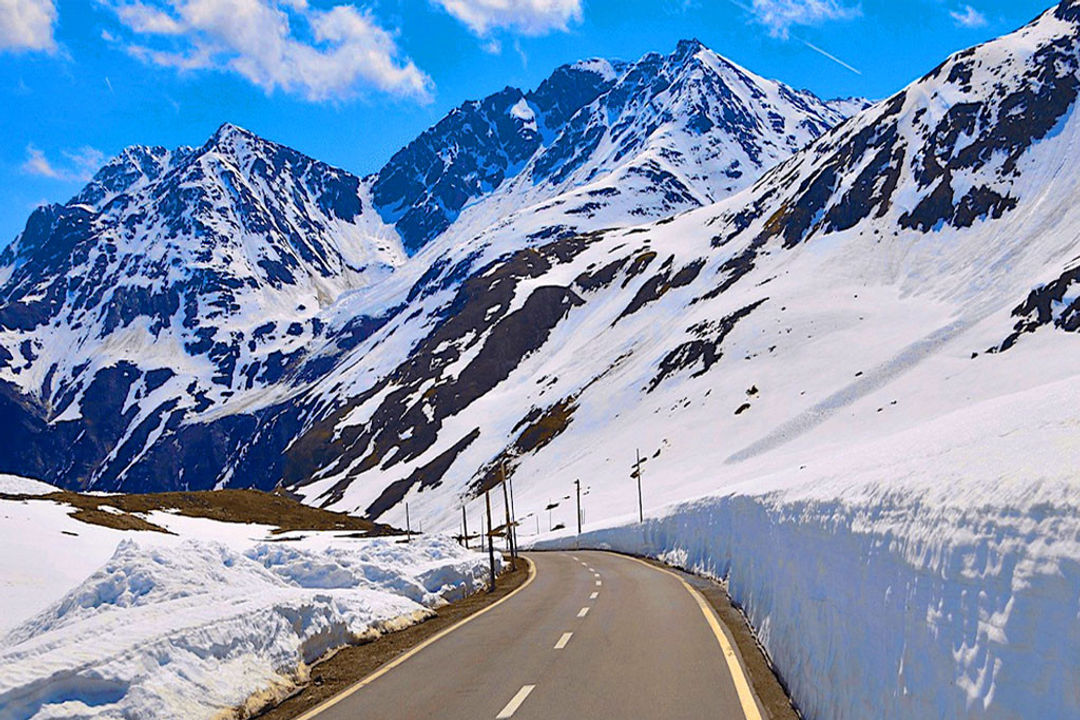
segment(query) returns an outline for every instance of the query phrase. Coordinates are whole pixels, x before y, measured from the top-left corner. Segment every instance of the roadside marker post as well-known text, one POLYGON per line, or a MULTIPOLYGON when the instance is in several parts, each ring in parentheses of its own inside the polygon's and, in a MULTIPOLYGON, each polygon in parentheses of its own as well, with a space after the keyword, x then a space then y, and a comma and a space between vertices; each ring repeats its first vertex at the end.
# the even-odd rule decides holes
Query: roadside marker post
POLYGON ((507 481, 509 490, 510 506, 510 510, 512 526, 513 542, 516 556, 519 547, 516 529, 518 524, 516 518, 516 508, 514 498, 512 475, 507 477, 507 481))
POLYGON ((405 503, 406 527, 406 543, 411 542, 411 528, 409 516, 409 510, 408 503, 405 503))
POLYGON ((467 523, 467 516, 466 509, 465 505, 462 505, 462 514, 463 536, 464 545, 467 550, 469 547, 469 539, 467 523))

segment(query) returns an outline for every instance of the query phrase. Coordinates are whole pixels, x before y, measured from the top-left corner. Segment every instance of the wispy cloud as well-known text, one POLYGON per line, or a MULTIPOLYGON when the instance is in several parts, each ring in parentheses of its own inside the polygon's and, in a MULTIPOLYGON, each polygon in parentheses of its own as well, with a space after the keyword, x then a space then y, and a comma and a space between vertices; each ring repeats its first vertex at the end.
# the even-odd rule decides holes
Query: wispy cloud
POLYGON ((236 73, 269 93, 281 90, 315 102, 349 97, 362 87, 423 101, 431 100, 432 80, 400 52, 393 35, 378 24, 372 15, 351 5, 338 5, 326 11, 310 7, 304 0, 105 0, 112 9, 130 37, 118 38, 130 54, 147 63, 184 71, 215 70, 236 73))
POLYGON ((950 15, 957 26, 971 29, 983 27, 987 25, 987 20, 984 14, 980 12, 970 5, 965 5, 958 10, 950 11, 950 15))
POLYGON ((54 27, 57 17, 57 11, 53 0, 0 0, 0 50, 23 51, 40 51, 53 52, 57 47, 54 35, 54 27))
POLYGON ((582 21, 582 5, 581 0, 432 0, 478 35, 485 35, 493 29, 504 29, 526 35, 536 36, 546 34, 552 31, 566 31, 571 23, 582 21))
POLYGON ((828 21, 849 20, 861 15, 861 7, 857 5, 852 6, 844 4, 841 0, 751 0, 748 10, 757 22, 765 26, 771 36, 783 39, 788 38, 792 26, 816 26, 828 21))
POLYGON ((51 161, 44 152, 32 144, 26 146, 26 158, 22 166, 22 171, 27 174, 65 181, 88 181, 100 167, 105 159, 103 152, 89 146, 84 146, 75 150, 65 150, 60 152, 64 159, 59 162, 51 161))

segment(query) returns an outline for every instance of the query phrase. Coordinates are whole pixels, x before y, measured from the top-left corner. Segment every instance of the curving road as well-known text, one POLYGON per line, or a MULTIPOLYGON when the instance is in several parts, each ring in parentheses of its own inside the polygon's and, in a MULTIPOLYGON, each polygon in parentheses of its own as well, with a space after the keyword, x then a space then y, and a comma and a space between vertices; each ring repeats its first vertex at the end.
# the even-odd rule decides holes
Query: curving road
POLYGON ((530 720, 562 718, 584 720, 663 718, 669 720, 713 718, 758 720, 759 715, 736 659, 725 657, 723 634, 710 610, 706 610, 679 577, 627 557, 601 552, 529 553, 537 571, 534 579, 517 593, 407 658, 404 662, 300 717, 304 720, 472 720, 490 718, 530 720))

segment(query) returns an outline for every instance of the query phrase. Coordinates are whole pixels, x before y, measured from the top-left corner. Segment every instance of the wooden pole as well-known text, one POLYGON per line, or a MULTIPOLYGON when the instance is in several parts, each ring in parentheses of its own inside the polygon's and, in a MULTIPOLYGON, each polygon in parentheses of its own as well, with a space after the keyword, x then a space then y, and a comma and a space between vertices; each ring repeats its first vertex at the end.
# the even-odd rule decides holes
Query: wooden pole
POLYGON ((493 545, 490 494, 488 490, 485 490, 485 501, 486 509, 489 562, 490 583, 488 592, 494 592, 495 588, 495 566, 493 545))
POLYGON ((640 451, 636 449, 637 458, 636 467, 637 483, 639 506, 639 522, 643 523, 643 506, 641 480, 641 462, 640 451))
POLYGON ((464 545, 467 550, 469 547, 469 538, 467 524, 467 516, 466 509, 465 505, 462 505, 462 515, 463 535, 464 545))
POLYGON ((512 480, 512 475, 507 478, 510 496, 510 509, 512 526, 513 544, 514 542, 515 556, 518 552, 519 547, 516 529, 517 525, 516 518, 516 509, 514 500, 514 496, 512 480))
POLYGON ((509 497, 506 480, 505 467, 501 465, 502 473, 502 486, 504 498, 505 518, 506 544, 511 557, 511 566, 512 570, 516 570, 516 549, 514 545, 511 527, 511 521, 509 497))
POLYGON ((580 535, 582 530, 582 521, 581 500, 580 479, 575 479, 576 494, 577 502, 577 534, 580 535))

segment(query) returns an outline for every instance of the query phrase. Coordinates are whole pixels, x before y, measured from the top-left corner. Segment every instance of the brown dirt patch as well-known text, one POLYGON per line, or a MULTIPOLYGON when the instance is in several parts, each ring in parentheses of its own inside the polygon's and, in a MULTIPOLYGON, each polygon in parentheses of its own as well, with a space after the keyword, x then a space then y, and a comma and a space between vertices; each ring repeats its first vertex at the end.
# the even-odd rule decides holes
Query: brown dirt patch
POLYGON ((152 530, 162 532, 166 530, 137 515, 156 510, 167 511, 190 517, 206 518, 226 522, 263 524, 276 527, 272 532, 334 530, 360 532, 368 536, 397 534, 401 532, 390 526, 343 513, 330 511, 305 505, 285 495, 244 489, 226 489, 212 491, 111 495, 87 495, 66 491, 34 496, 10 496, 14 500, 47 500, 69 505, 76 509, 71 516, 84 522, 122 530, 152 530))

